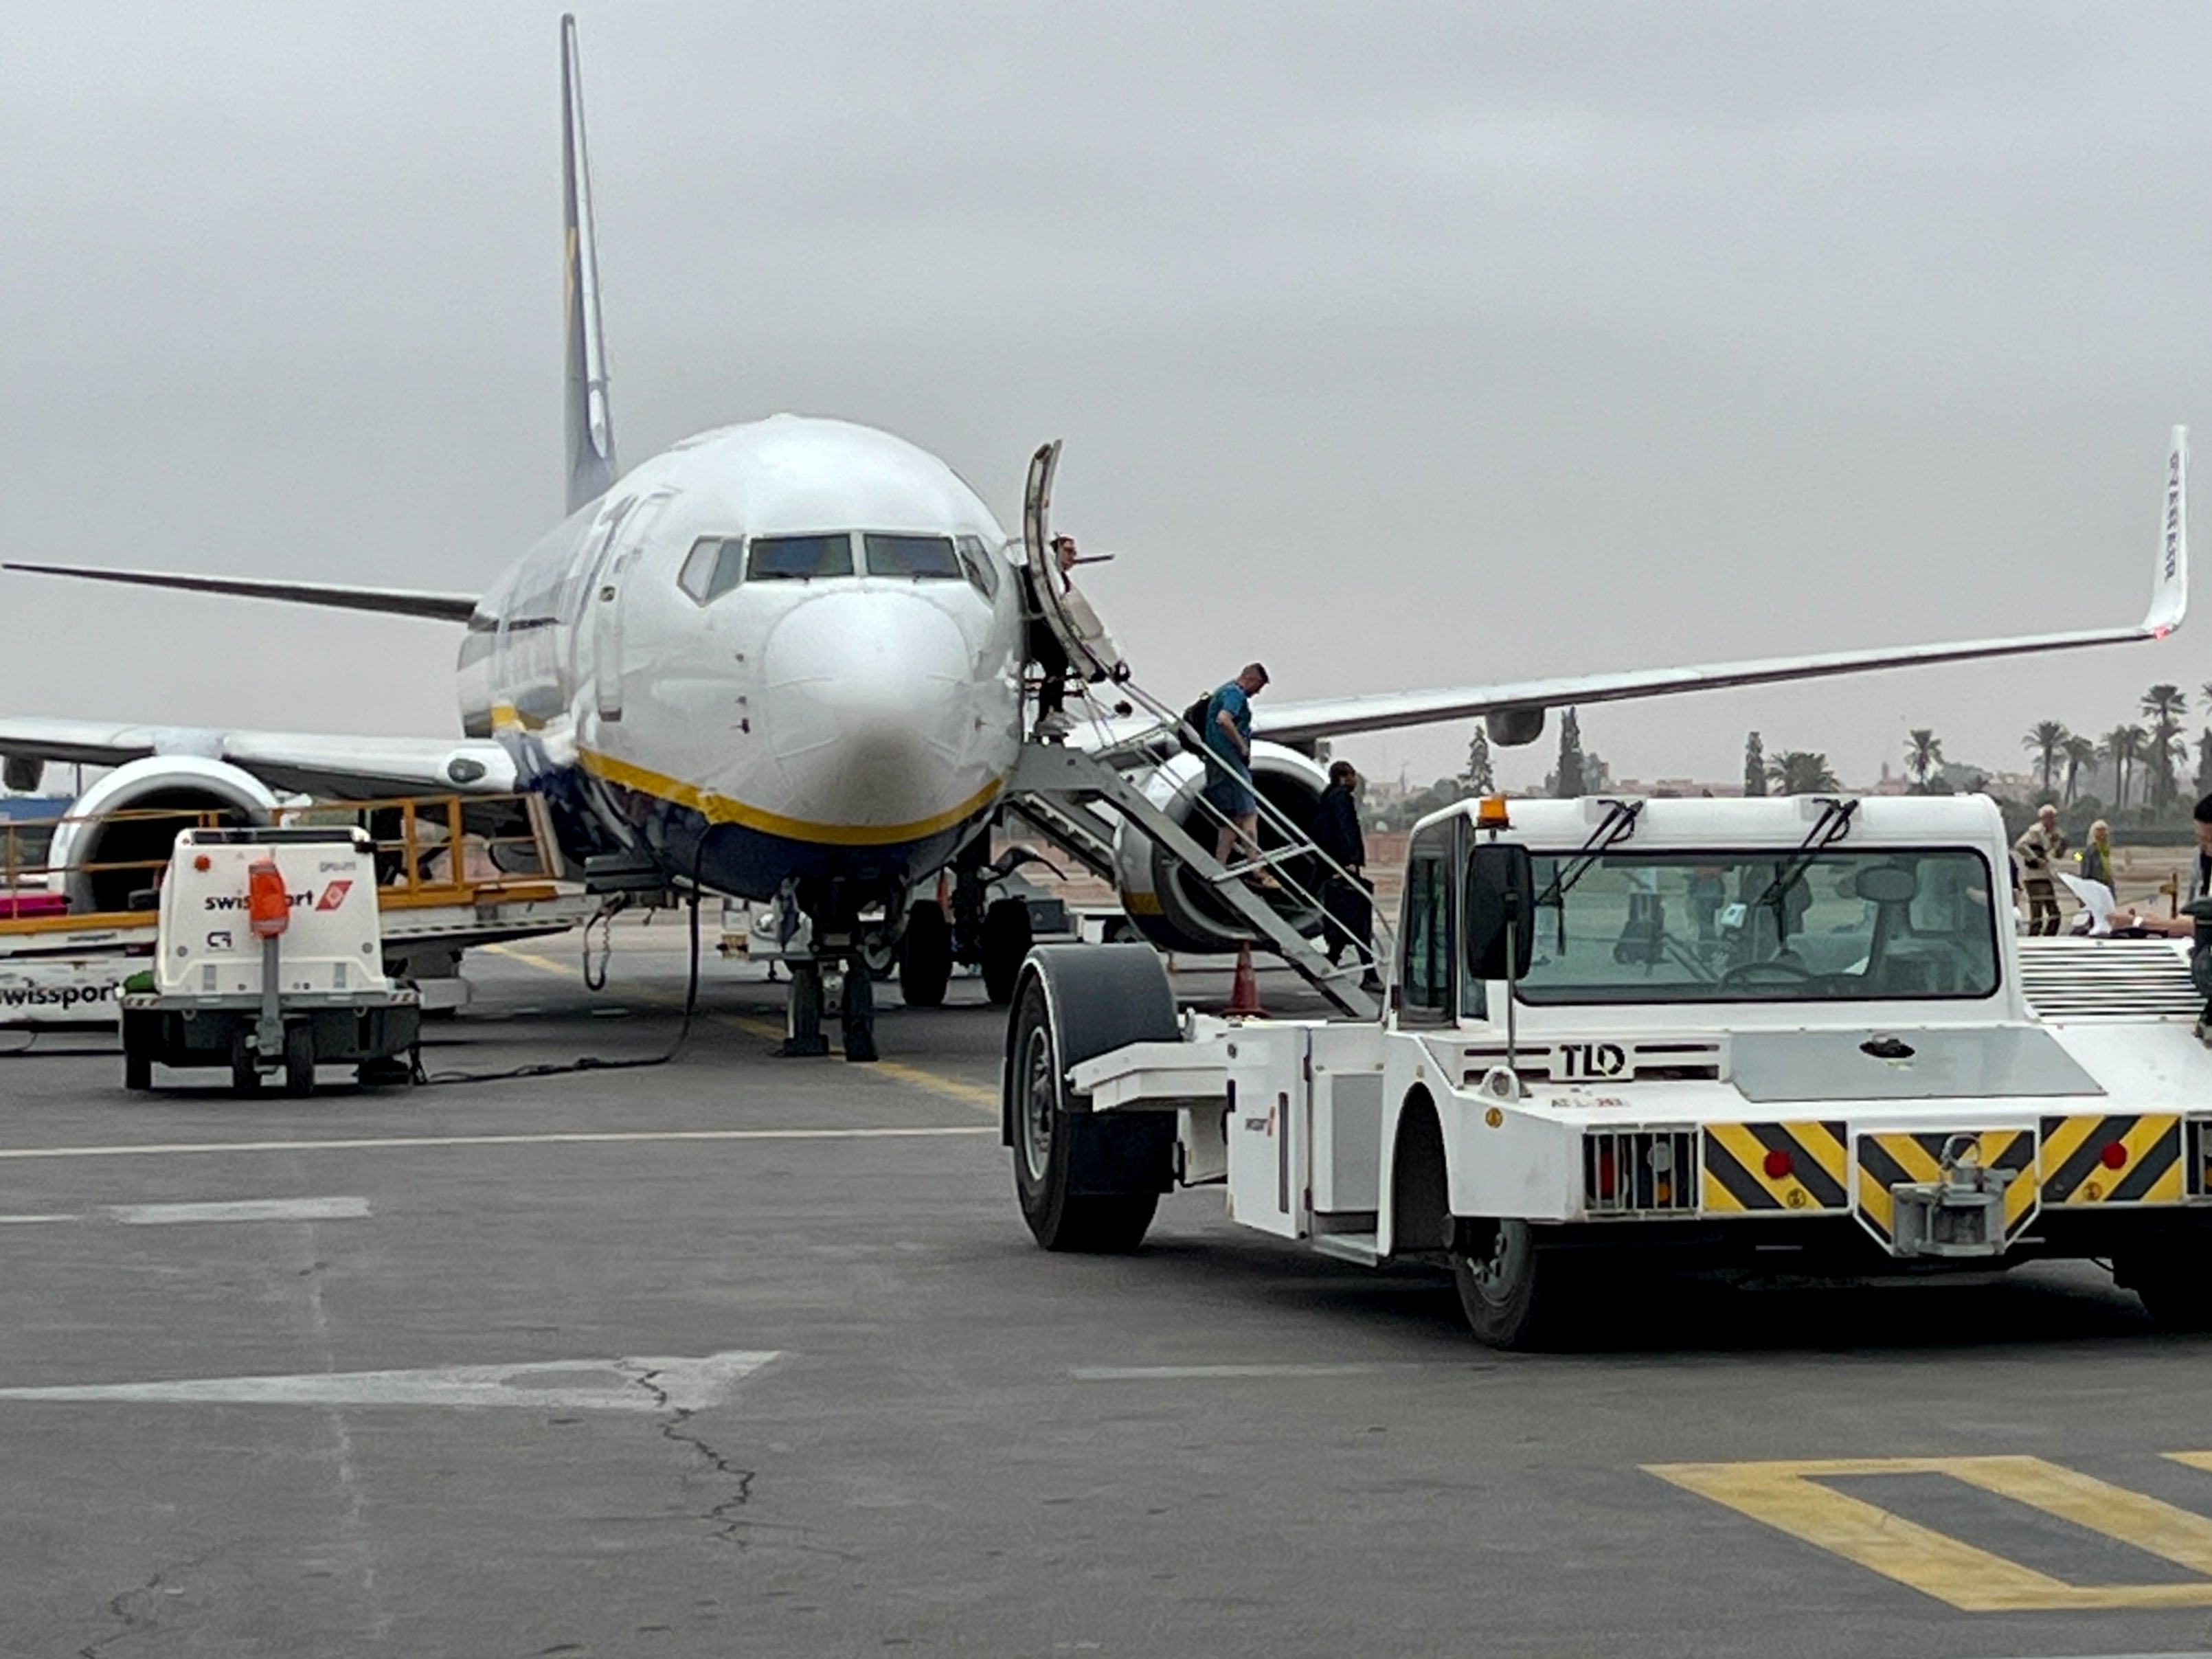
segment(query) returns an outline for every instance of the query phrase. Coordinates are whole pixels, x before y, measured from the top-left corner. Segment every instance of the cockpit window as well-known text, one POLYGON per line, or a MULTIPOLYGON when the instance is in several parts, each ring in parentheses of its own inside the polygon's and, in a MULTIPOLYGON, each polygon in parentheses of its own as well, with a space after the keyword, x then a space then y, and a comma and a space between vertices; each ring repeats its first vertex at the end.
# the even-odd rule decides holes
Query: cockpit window
POLYGON ((704 605, 737 586, 744 577, 744 548, 742 538, 699 538, 686 558, 678 576, 678 586, 697 602, 704 605))
POLYGON ((810 579, 849 576, 854 573, 850 535, 840 533, 832 535, 757 537, 751 540, 745 569, 747 580, 810 579))
POLYGON ((871 532, 865 534, 867 570, 872 576, 962 580, 965 573, 955 555, 951 538, 939 536, 903 535, 871 532))
POLYGON ((988 549, 981 538, 971 535, 964 535, 957 538, 957 552, 969 580, 986 599, 995 599, 998 584, 998 573, 995 562, 988 549))

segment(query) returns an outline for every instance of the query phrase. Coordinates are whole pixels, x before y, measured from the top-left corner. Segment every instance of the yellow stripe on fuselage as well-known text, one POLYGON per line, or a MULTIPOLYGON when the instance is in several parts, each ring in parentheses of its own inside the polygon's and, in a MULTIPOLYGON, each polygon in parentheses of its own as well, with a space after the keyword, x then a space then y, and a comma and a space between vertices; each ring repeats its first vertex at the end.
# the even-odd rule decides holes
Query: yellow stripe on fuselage
POLYGON ((584 769, 609 782, 659 798, 700 812, 711 823, 732 823, 798 842, 846 847, 884 846, 919 840, 959 825, 982 810, 1002 787, 996 779, 957 806, 920 821, 887 825, 848 825, 817 823, 772 812, 587 749, 578 753, 584 769))

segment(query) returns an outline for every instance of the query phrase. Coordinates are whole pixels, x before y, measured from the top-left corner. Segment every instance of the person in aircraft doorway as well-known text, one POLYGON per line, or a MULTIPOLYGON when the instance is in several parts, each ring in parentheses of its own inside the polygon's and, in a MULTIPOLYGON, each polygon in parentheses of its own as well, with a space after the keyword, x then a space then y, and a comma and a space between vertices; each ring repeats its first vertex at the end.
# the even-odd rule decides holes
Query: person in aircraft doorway
POLYGON ((1045 619, 1044 595, 1033 593, 1035 617, 1029 628, 1029 651, 1041 674, 1035 733, 1041 738, 1058 739, 1073 733, 1075 725, 1064 710, 1067 677, 1074 672, 1093 684, 1123 675, 1119 652, 1097 611, 1073 586, 1071 572, 1079 557, 1074 538, 1060 534, 1051 540, 1051 569, 1036 579, 1058 584, 1054 591, 1060 611, 1094 662, 1073 663, 1058 635, 1045 619))
MULTIPOLYGON (((1221 820, 1213 852, 1217 861, 1227 866, 1240 841, 1249 855, 1259 856, 1257 802, 1251 769, 1251 720, 1249 700, 1270 682, 1264 665, 1248 663, 1237 678, 1217 689, 1207 702, 1202 733, 1206 744, 1208 779, 1203 795, 1221 820)), ((1271 889, 1279 885, 1264 869, 1252 876, 1253 885, 1271 889)))
POLYGON ((1340 760, 1330 765, 1328 785, 1319 800, 1308 834, 1314 846, 1345 873, 1322 865, 1320 871, 1320 895, 1327 921, 1326 955, 1333 967, 1347 945, 1364 970, 1362 988, 1372 994, 1383 988, 1376 970, 1371 940, 1373 925, 1372 888, 1364 877, 1364 842, 1358 814, 1359 777, 1351 763, 1340 760))

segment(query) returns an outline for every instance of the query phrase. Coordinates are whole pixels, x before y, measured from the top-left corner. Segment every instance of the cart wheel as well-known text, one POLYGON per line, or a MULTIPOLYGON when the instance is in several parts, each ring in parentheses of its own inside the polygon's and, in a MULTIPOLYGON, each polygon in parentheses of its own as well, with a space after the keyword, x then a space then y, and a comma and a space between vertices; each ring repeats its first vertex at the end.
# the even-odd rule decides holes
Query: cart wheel
POLYGON ((315 1088, 315 1055, 313 1024, 304 1022, 286 1026, 283 1048, 285 1091, 289 1097, 301 1098, 311 1097, 315 1088))
POLYGON ((126 1091, 143 1091, 150 1090, 152 1082, 152 1057, 147 1040, 146 1021, 125 1012, 120 1023, 121 1038, 124 1059, 124 1086, 126 1091))
POLYGON ((936 1007, 943 1004, 952 965, 951 927, 943 908, 933 901, 926 901, 911 906, 901 944, 898 973, 903 1001, 908 1007, 936 1007))
POLYGON ((231 1087, 233 1094, 242 1097, 258 1095, 261 1085, 258 1052, 252 1042, 250 1029, 242 1026, 233 1034, 230 1048, 231 1087))
POLYGON ((1023 960, 1026 957, 1033 942, 1032 925, 1028 905, 1020 899, 1002 899, 991 902, 985 914, 981 940, 981 973, 989 1001, 1002 1007, 1011 1002, 1023 960))
POLYGON ((1566 1328, 1575 1295, 1570 1280, 1573 1266, 1564 1255, 1540 1248, 1527 1221, 1504 1218, 1495 1222, 1463 1222, 1450 1253, 1456 1285, 1465 1317, 1477 1340, 1490 1346, 1509 1350, 1557 1346, 1566 1328))
POLYGON ((1048 1251, 1127 1252, 1139 1246, 1170 1177, 1175 1118, 1167 1113, 1099 1116, 1073 1109, 1066 1086, 1067 1067, 1135 1040, 1171 1040, 1178 1031, 1174 1001, 1158 956, 1147 946, 1047 946, 1032 954, 1019 977, 1005 1075, 1007 1138, 1012 1143, 1018 1202, 1034 1238, 1048 1251))

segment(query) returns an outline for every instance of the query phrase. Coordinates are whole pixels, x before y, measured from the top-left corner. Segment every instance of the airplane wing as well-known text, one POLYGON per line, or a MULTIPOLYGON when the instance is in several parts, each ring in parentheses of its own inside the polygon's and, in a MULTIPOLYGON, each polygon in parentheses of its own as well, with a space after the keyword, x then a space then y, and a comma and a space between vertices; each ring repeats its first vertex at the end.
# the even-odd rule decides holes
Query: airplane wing
POLYGON ((0 569, 117 583, 269 599, 337 609, 463 622, 470 620, 477 604, 475 596, 343 585, 0 561, 0 569))
POLYGON ((137 726, 60 719, 0 717, 0 756, 27 760, 113 766, 156 755, 185 755, 232 763, 276 789, 333 798, 370 799, 407 794, 504 793, 515 788, 514 762, 495 741, 422 739, 137 726))
MULTIPOLYGON (((2162 639, 2181 625, 2187 608, 2186 501, 2187 430, 2178 426, 2172 432, 2151 603, 2142 620, 2134 626, 1749 660, 1705 665, 1621 672, 1425 691, 1357 695, 1336 699, 1283 703, 1255 702, 1252 713, 1254 735, 1288 744, 1489 714, 1534 714, 1552 708, 1820 678, 1841 674, 2162 639)), ((1522 722, 1529 738, 1535 736, 1536 722, 1522 722)))

